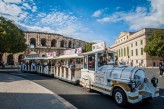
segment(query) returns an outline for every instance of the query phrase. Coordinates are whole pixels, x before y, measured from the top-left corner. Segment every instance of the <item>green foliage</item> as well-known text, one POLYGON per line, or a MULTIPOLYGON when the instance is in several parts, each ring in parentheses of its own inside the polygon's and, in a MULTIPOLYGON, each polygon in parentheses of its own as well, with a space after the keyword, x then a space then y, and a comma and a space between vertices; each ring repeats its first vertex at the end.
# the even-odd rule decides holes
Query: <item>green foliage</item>
POLYGON ((11 22, 13 21, 8 20, 4 19, 6 18, 0 17, 0 53, 6 53, 4 52, 12 53, 16 53, 25 51, 25 50, 27 46, 25 43, 26 40, 25 40, 23 31, 17 27, 14 23, 11 22))
POLYGON ((92 51, 92 44, 96 44, 92 42, 93 43, 89 43, 85 44, 85 49, 84 47, 83 52, 87 52, 92 51))
POLYGON ((146 52, 151 56, 158 56, 162 58, 164 61, 164 30, 158 30, 152 33, 152 34, 148 39, 148 44, 145 46, 144 51, 146 52))

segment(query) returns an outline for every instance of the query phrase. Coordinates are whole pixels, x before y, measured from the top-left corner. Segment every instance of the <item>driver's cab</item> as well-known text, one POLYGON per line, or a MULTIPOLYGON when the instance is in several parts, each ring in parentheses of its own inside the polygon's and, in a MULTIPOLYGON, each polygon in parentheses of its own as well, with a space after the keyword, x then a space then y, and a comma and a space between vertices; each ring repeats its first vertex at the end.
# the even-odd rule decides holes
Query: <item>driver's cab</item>
POLYGON ((83 53, 84 57, 84 65, 83 69, 85 69, 93 71, 97 71, 97 69, 98 69, 105 65, 115 65, 115 56, 114 52, 102 50, 100 51, 93 51, 91 52, 83 53))
MULTIPOLYGON (((104 77, 103 81, 105 79, 106 75, 104 71, 104 69, 108 68, 106 67, 110 68, 109 67, 112 69, 115 65, 115 53, 111 51, 103 50, 99 50, 97 51, 93 51, 85 53, 83 53, 84 58, 83 69, 81 69, 81 77, 85 78, 85 77, 90 79, 91 82, 96 82, 96 77, 98 77, 102 76, 103 79, 104 77)), ((101 83, 103 82, 98 82, 101 83)))

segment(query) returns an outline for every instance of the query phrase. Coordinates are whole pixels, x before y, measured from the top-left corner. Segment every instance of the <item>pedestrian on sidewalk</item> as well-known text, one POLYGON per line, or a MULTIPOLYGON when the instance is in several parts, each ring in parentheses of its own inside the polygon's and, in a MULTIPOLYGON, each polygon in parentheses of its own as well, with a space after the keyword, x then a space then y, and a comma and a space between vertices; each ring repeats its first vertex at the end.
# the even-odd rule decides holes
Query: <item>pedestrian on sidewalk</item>
POLYGON ((163 65, 161 61, 159 64, 160 76, 161 78, 163 74, 163 68, 162 67, 163 65))
POLYGON ((164 61, 163 59, 162 68, 162 75, 164 72, 164 61))

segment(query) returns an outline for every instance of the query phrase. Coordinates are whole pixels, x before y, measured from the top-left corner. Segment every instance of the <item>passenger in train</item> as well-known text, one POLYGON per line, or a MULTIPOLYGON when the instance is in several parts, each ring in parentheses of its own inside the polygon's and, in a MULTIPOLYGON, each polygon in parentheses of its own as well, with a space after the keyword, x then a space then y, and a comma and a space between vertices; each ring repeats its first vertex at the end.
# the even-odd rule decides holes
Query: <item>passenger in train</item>
POLYGON ((34 70, 36 65, 35 62, 32 62, 31 66, 32 64, 32 70, 34 70))
POLYGON ((59 67, 61 66, 61 62, 59 60, 57 63, 58 68, 59 67))
POLYGON ((99 58, 98 66, 100 67, 104 65, 107 65, 107 63, 104 59, 103 61, 103 57, 101 55, 99 58))
POLYGON ((71 79, 74 79, 75 77, 75 63, 72 59, 70 66, 71 74, 71 79))
POLYGON ((50 72, 51 66, 51 60, 49 60, 48 64, 48 68, 50 72))

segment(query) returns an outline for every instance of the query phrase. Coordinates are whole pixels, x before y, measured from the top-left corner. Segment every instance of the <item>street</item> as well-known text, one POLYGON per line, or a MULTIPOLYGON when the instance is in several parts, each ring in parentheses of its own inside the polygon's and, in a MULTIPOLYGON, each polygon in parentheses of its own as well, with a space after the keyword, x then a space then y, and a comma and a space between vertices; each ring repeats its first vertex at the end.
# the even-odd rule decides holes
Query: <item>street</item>
MULTIPOLYGON (((0 71, 4 73, 9 73, 9 74, 18 76, 32 81, 52 91, 66 100, 72 104, 79 109, 110 109, 108 108, 117 109, 122 109, 122 107, 117 106, 112 98, 112 97, 103 94, 95 91, 93 91, 90 93, 84 91, 82 87, 71 84, 57 79, 44 76, 38 74, 28 73, 23 73, 15 71, 0 71)), ((164 77, 162 78, 160 78, 159 77, 158 70, 157 68, 147 68, 149 69, 145 69, 147 73, 147 75, 150 81, 150 79, 153 75, 154 76, 158 77, 159 79, 160 94, 161 95, 157 98, 153 99, 153 101, 152 102, 148 102, 133 104, 134 105, 130 104, 125 108, 128 109, 156 109, 163 109, 162 105, 164 104, 164 77)))

